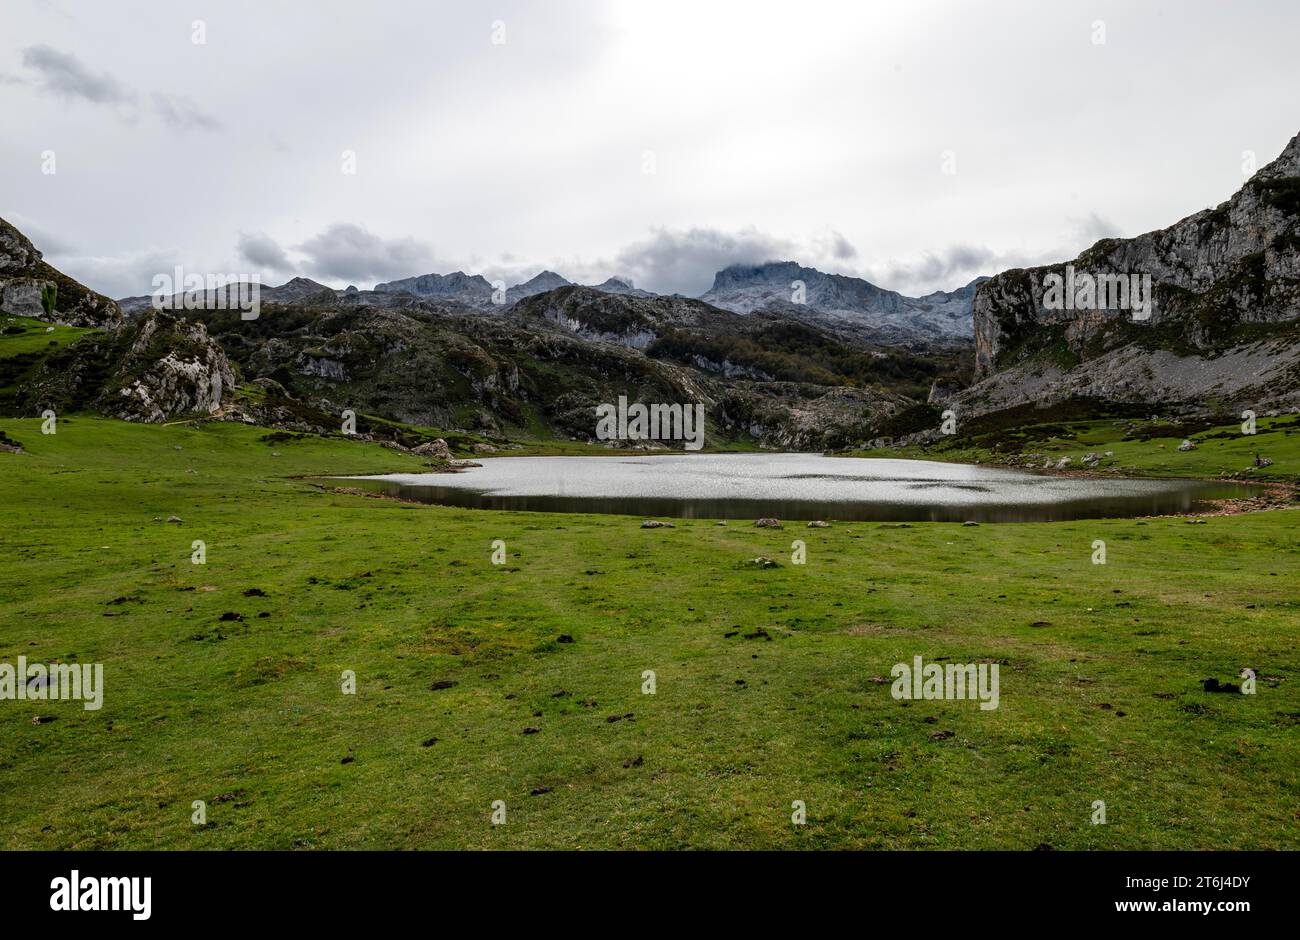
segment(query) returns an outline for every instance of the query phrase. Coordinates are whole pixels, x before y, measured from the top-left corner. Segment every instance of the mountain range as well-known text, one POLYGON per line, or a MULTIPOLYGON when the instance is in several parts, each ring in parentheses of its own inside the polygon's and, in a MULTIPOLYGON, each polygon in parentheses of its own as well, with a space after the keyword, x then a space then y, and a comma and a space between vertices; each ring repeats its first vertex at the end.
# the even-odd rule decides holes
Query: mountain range
MULTIPOLYGON (((861 278, 824 273, 791 261, 773 261, 758 265, 734 265, 716 273, 713 285, 700 299, 715 307, 744 315, 761 310, 778 310, 794 318, 854 334, 869 342, 916 348, 934 344, 950 347, 968 342, 972 334, 972 305, 975 288, 985 277, 951 292, 938 291, 923 297, 911 297, 879 287, 861 278)), ((450 302, 485 313, 500 313, 526 298, 576 284, 548 269, 527 280, 498 292, 487 278, 459 271, 449 274, 430 273, 376 284, 371 292, 351 287, 333 293, 363 305, 401 307, 409 298, 450 302)), ((263 300, 278 302, 302 300, 334 289, 300 276, 279 287, 261 287, 263 300)), ((611 278, 588 289, 603 293, 649 298, 660 295, 633 286, 627 279, 611 278)), ((137 314, 153 304, 150 295, 123 298, 117 302, 127 315, 137 314)))
POLYGON ((595 406, 626 394, 631 400, 705 403, 712 437, 782 448, 839 448, 882 437, 922 441, 936 437, 940 408, 952 408, 964 419, 1079 401, 1102 411, 1116 404, 1178 413, 1300 407, 1300 140, 1300 134, 1224 203, 1133 239, 1103 239, 1069 262, 1004 272, 953 291, 912 298, 854 279, 783 262, 725 268, 702 298, 651 294, 619 281, 579 287, 550 271, 510 288, 496 305, 487 279, 458 272, 339 291, 303 277, 261 291, 261 317, 245 322, 236 309, 154 310, 145 297, 114 303, 51 267, 23 234, 0 219, 0 347, 0 411, 26 415, 88 408, 129 420, 160 421, 197 413, 300 430, 331 430, 343 408, 418 426, 591 439, 595 406), (1142 312, 1092 303, 1085 292, 1057 304, 1048 284, 1139 277, 1149 279, 1151 307, 1142 312), (70 344, 39 338, 46 322, 92 328, 70 344), (974 344, 961 342, 968 315, 974 344))
MULTIPOLYGON (((412 425, 496 435, 593 437, 595 407, 626 395, 633 400, 701 403, 706 409, 712 440, 745 440, 787 449, 844 447, 879 432, 935 384, 960 381, 969 354, 876 346, 849 332, 763 307, 741 314, 678 295, 657 296, 620 282, 593 287, 562 284, 552 274, 520 286, 512 303, 488 306, 466 302, 466 290, 481 293, 482 285, 462 275, 370 291, 332 289, 304 277, 261 290, 259 316, 245 321, 238 309, 218 309, 216 292, 206 294, 199 309, 155 310, 148 299, 124 302, 129 315, 105 298, 98 319, 82 316, 87 289, 61 291, 57 310, 24 301, 4 327, 37 349, 7 356, 0 338, 0 412, 23 414, 92 410, 126 420, 158 422, 196 414, 299 431, 335 432, 342 409, 412 425), (70 344, 33 344, 43 322, 62 322, 65 312, 94 329, 70 344)), ((20 266, 34 277, 18 291, 0 277, 1 296, 23 298, 41 283, 40 253, 6 225, 16 255, 0 271, 20 266)))

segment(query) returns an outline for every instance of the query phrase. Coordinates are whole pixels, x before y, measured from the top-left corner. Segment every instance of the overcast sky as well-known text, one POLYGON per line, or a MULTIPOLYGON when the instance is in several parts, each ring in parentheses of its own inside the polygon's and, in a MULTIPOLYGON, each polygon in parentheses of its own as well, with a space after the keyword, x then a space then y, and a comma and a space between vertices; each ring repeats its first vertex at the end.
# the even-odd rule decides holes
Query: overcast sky
POLYGON ((547 268, 584 283, 622 275, 651 290, 699 295, 726 264, 793 260, 914 294, 949 288, 1014 265, 1069 258, 1102 236, 1139 234, 1225 200, 1248 176, 1248 150, 1266 164, 1300 128, 1300 4, 1293 2, 1073 2, 862 2, 677 0, 0 0, 0 215, 24 230, 54 265, 112 297, 149 293, 153 276, 182 264, 188 272, 254 273, 273 284, 299 273, 336 286, 458 269, 515 282, 547 268))

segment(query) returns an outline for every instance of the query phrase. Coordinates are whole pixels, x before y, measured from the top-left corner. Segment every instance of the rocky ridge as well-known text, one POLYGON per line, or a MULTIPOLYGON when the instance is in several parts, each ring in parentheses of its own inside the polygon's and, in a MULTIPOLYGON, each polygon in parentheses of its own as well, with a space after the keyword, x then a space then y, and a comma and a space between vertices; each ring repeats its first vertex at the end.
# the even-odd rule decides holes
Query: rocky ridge
POLYGON ((967 413, 982 413, 1034 402, 1045 404, 1072 398, 1161 403, 1186 408, 1300 405, 1300 135, 1295 136, 1276 160, 1261 169, 1234 195, 1219 206, 1198 212, 1166 228, 1128 239, 1104 239, 1068 263, 1004 272, 978 286, 973 305, 977 385, 958 396, 967 413), (1052 274, 1066 278, 1068 265, 1078 275, 1149 274, 1154 302, 1148 320, 1135 319, 1130 310, 1046 310, 1045 279, 1052 274))

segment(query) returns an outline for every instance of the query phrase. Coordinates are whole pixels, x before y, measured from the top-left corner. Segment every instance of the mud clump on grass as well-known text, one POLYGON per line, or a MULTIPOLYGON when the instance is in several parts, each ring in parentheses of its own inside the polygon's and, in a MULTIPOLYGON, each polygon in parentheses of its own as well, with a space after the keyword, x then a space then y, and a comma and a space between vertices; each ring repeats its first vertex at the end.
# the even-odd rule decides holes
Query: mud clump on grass
POLYGON ((1213 677, 1202 680, 1202 686, 1204 691, 1210 693, 1241 693, 1241 686, 1235 683, 1228 682, 1222 683, 1216 678, 1213 677))

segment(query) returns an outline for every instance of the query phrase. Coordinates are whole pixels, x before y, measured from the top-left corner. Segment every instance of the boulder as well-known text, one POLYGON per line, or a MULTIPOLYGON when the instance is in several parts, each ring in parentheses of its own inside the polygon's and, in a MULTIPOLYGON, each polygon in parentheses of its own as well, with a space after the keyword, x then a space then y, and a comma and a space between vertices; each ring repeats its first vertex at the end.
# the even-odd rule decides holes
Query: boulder
POLYGON ((437 439, 422 444, 412 449, 411 452, 419 456, 437 458, 446 460, 450 460, 452 456, 449 446, 444 439, 437 439))

